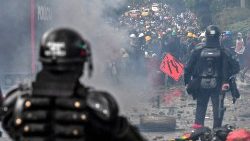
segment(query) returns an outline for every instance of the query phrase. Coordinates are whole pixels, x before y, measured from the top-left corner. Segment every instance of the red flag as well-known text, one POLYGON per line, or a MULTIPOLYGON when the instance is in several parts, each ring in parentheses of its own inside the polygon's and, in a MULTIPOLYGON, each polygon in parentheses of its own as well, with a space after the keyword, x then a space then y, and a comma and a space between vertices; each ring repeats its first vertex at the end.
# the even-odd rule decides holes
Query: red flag
POLYGON ((160 70, 165 73, 176 81, 178 81, 183 74, 184 70, 184 65, 177 59, 172 55, 169 53, 168 52, 162 61, 161 65, 160 66, 160 70))

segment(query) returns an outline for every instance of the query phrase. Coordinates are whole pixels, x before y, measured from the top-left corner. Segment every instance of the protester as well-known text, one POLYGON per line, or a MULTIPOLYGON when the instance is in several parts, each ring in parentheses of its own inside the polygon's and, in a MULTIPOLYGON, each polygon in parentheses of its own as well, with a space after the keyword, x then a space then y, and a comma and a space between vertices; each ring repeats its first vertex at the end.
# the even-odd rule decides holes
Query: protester
POLYGON ((241 69, 244 67, 244 56, 243 56, 245 49, 245 45, 242 33, 240 32, 238 32, 236 41, 235 52, 238 58, 240 63, 241 69))
POLYGON ((131 71, 126 75, 131 75, 131 73, 137 76, 143 76, 149 80, 156 80, 156 83, 149 82, 151 86, 157 84, 172 87, 175 80, 170 83, 166 80, 166 84, 162 84, 162 80, 167 76, 165 75, 161 75, 162 78, 158 78, 158 75, 151 75, 156 74, 160 71, 159 66, 166 53, 171 53, 175 58, 180 59, 185 63, 191 52, 191 51, 199 41, 196 35, 198 35, 200 31, 197 18, 194 13, 189 10, 177 11, 169 5, 164 3, 159 2, 155 4, 151 1, 145 1, 141 3, 134 5, 130 5, 128 11, 123 14, 119 19, 119 29, 128 28, 130 32, 129 38, 130 42, 128 47, 130 51, 128 52, 131 71), (135 16, 134 10, 141 11, 141 15, 135 16), (190 32, 191 38, 182 38, 189 34, 188 32, 190 32), (154 61, 158 65, 150 65, 154 61), (152 10, 153 5, 157 10, 152 10), (148 9, 146 14, 145 9, 148 9), (183 39, 181 44, 180 39, 183 39), (147 67, 152 66, 157 68, 147 67), (152 78, 152 76, 155 77, 157 78, 152 78), (151 69, 149 70, 144 70, 146 69, 151 69))
POLYGON ((250 58, 250 32, 248 32, 246 40, 246 44, 244 53, 243 57, 244 61, 244 67, 242 71, 240 77, 240 79, 243 83, 245 80, 245 76, 246 72, 250 69, 250 60, 249 62, 250 58))

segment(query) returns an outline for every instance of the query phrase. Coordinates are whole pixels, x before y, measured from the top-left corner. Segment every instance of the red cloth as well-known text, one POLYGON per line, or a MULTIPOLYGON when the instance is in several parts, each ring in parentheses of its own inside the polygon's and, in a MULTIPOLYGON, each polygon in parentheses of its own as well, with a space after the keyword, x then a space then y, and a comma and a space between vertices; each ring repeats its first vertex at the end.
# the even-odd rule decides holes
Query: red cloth
POLYGON ((204 127, 200 124, 195 123, 195 124, 192 125, 193 130, 194 129, 198 129, 204 127))
POLYGON ((226 141, 250 141, 250 131, 249 131, 245 129, 237 129, 233 131, 228 134, 227 139, 226 141))

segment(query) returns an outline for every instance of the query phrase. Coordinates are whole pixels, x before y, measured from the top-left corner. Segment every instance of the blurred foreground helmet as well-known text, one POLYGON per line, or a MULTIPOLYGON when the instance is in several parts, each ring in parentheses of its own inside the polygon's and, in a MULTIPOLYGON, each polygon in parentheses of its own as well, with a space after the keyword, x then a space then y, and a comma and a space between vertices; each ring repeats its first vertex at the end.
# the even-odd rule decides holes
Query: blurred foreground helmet
POLYGON ((46 32, 43 36, 41 41, 40 48, 40 60, 42 63, 45 69, 49 69, 53 71, 70 71, 78 69, 82 70, 85 62, 88 62, 89 66, 89 73, 91 74, 93 68, 92 64, 90 47, 89 43, 82 38, 77 32, 71 29, 63 28, 59 28, 61 29, 57 29, 46 32))
POLYGON ((207 27, 206 30, 206 37, 209 38, 219 38, 219 37, 221 33, 221 32, 218 26, 212 25, 211 25, 207 27))

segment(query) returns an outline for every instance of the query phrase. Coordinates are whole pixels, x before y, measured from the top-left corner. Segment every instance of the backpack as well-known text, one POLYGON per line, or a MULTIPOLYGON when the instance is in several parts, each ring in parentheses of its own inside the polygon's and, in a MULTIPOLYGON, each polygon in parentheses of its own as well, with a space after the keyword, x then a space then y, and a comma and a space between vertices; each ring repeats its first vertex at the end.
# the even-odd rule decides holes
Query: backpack
POLYGON ((220 48, 205 48, 207 47, 203 48, 200 54, 200 58, 198 62, 199 69, 198 67, 199 76, 201 79, 201 83, 200 81, 201 87, 202 88, 207 89, 216 88, 218 85, 218 79, 221 75, 221 71, 222 71, 221 67, 222 61, 221 56, 221 52, 220 48))

